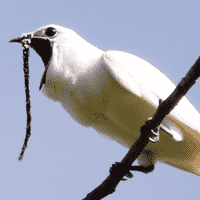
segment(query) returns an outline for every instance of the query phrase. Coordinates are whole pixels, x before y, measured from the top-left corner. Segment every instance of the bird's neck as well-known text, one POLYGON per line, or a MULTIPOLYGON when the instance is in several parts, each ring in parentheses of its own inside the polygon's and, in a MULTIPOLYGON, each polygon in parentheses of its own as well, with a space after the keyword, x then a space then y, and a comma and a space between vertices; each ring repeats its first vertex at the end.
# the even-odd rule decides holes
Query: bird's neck
POLYGON ((74 84, 76 83, 76 81, 86 74, 91 70, 94 69, 98 62, 101 58, 103 51, 97 48, 91 44, 86 41, 77 34, 74 32, 70 37, 70 39, 62 38, 59 39, 63 42, 59 43, 54 43, 53 48, 53 53, 51 62, 48 71, 51 72, 49 75, 51 74, 55 77, 63 79, 68 80, 74 84))
POLYGON ((54 45, 54 50, 52 51, 57 53, 54 53, 52 61, 54 69, 55 69, 61 72, 66 79, 67 77, 71 79, 74 84, 80 76, 85 74, 90 70, 95 67, 96 64, 101 57, 103 53, 103 51, 97 48, 80 37, 81 36, 75 35, 77 36, 72 38, 74 39, 69 40, 64 44, 62 46, 58 46, 54 45))

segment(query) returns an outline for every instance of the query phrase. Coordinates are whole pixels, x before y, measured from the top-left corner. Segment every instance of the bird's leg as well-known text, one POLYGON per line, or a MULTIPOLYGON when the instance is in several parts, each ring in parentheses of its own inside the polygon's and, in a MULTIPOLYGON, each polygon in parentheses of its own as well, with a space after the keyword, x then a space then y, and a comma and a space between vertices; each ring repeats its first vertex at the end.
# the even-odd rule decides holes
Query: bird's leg
MULTIPOLYGON (((111 167, 109 171, 111 175, 113 175, 122 171, 123 169, 124 171, 125 166, 121 163, 119 162, 115 162, 111 167)), ((132 178, 133 176, 133 175, 130 171, 129 173, 129 169, 127 170, 125 171, 127 171, 125 175, 127 178, 132 178)), ((124 180, 122 181, 128 180, 123 178, 120 180, 124 180)))
MULTIPOLYGON (((159 135, 160 125, 159 127, 152 130, 151 129, 152 136, 150 137, 149 138, 150 141, 154 143, 159 141, 159 135)), ((163 101, 162 99, 159 99, 159 107, 163 101)), ((147 119, 149 120, 144 123, 147 123, 153 118, 151 117, 147 119)))
MULTIPOLYGON (((130 166, 128 169, 128 170, 125 175, 128 178, 132 178, 133 176, 133 174, 129 171, 137 171, 142 172, 146 174, 152 172, 154 170, 155 166, 153 163, 151 165, 143 166, 144 165, 136 166, 130 166)), ((124 167, 122 163, 118 162, 116 162, 116 163, 112 165, 109 171, 111 175, 112 174, 117 173, 119 171, 124 170, 124 167)), ((127 179, 122 178, 121 180, 126 181, 127 179)))
MULTIPOLYGON (((149 138, 150 141, 154 143, 159 141, 159 135, 160 125, 159 127, 152 130, 151 131, 151 136, 149 138)), ((148 121, 145 122, 146 125, 150 119, 151 121, 152 117, 148 118, 148 121)))
POLYGON ((142 172, 146 174, 152 172, 154 170, 155 166, 153 163, 151 165, 145 166, 142 165, 138 166, 131 166, 129 170, 133 171, 137 171, 142 172))
POLYGON ((155 128, 156 129, 151 130, 152 135, 151 136, 150 138, 149 136, 149 140, 154 143, 159 141, 159 137, 160 133, 159 135, 159 129, 155 128))

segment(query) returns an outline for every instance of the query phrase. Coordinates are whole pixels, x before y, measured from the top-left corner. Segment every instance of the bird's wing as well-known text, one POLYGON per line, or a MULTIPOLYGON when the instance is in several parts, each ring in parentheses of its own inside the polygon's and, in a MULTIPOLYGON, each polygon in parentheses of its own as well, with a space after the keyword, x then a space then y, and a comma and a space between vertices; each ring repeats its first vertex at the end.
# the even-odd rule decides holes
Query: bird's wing
MULTIPOLYGON (((152 105, 157 108, 159 104, 159 99, 165 100, 171 93, 175 89, 175 85, 162 73, 152 65, 146 61, 136 56, 124 52, 116 51, 108 51, 103 54, 103 58, 107 68, 115 79, 124 87, 131 92, 148 101, 152 105)), ((189 101, 184 97, 182 99, 172 112, 171 111, 170 116, 192 128, 195 130, 200 130, 197 126, 200 118, 199 114, 189 101)), ((183 138, 182 132, 176 124, 175 124, 168 118, 163 121, 161 127, 163 129, 170 134, 171 134, 176 141, 181 141, 183 138)))

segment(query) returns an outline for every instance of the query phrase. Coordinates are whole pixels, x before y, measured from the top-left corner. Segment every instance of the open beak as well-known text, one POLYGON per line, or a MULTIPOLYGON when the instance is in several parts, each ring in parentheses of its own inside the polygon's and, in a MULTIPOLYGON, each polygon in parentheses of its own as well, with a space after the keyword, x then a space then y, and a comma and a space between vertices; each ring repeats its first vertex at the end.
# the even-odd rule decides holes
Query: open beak
POLYGON ((8 42, 12 43, 16 42, 17 43, 23 43, 23 40, 26 39, 30 39, 30 42, 32 43, 29 44, 31 48, 33 48, 36 52, 42 59, 45 67, 45 70, 42 76, 42 77, 39 88, 40 91, 42 87, 46 82, 46 77, 47 71, 52 54, 52 46, 48 38, 40 37, 35 36, 31 34, 27 34, 26 37, 24 36, 13 39, 8 42))

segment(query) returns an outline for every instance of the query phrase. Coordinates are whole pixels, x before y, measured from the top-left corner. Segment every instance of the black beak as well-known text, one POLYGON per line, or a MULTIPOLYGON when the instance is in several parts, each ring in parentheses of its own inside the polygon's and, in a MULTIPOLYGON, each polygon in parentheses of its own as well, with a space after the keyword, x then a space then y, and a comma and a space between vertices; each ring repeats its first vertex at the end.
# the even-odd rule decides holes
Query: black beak
POLYGON ((13 43, 15 42, 18 43, 21 43, 24 38, 25 37, 20 37, 13 39, 8 42, 13 43))

